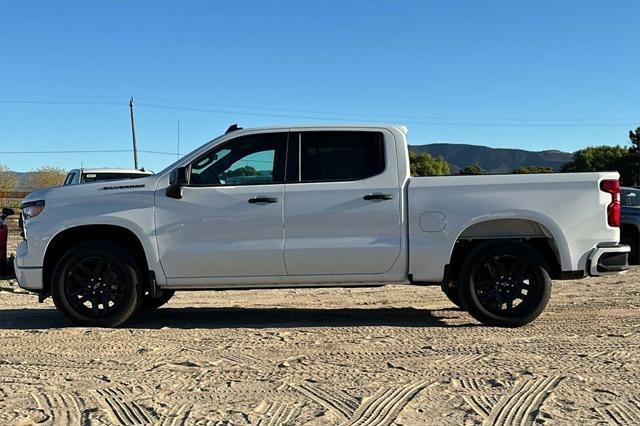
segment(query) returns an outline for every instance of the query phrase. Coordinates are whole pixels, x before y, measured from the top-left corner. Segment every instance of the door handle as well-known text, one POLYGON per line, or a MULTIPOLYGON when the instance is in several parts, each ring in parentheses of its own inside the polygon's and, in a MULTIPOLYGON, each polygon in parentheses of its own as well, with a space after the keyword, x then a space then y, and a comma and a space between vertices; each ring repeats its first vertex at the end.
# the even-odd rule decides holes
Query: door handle
POLYGON ((253 197, 249 199, 248 198, 248 202, 252 204, 265 204, 274 203, 278 202, 278 198, 274 197, 253 197))
POLYGON ((375 194, 371 193, 373 194, 368 194, 363 197, 364 200, 392 200, 394 195, 390 194, 375 194))

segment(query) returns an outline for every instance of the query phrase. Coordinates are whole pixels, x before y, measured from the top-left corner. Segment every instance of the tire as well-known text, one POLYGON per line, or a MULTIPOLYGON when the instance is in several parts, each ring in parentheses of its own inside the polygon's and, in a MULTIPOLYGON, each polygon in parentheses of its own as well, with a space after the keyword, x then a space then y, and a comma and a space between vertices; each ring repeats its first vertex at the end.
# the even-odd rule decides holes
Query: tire
POLYGON ((448 283, 443 283, 445 284, 442 284, 441 288, 443 292, 446 296, 454 305, 460 309, 464 310, 459 297, 457 287, 453 286, 452 288, 448 283))
POLYGON ((141 305, 143 298, 143 273, 139 264, 129 251, 111 241, 95 241, 78 245, 67 252, 58 263, 53 272, 51 290, 54 303, 58 311, 78 326, 117 327, 133 316, 141 305))
POLYGON ((458 295, 462 304, 475 319, 486 325, 505 327, 517 327, 525 325, 536 319, 544 310, 549 300, 551 291, 551 281, 543 257, 529 245, 518 242, 489 242, 476 247, 462 263, 461 278, 458 284, 458 295))
POLYGON ((631 250, 628 257, 628 263, 631 265, 636 265, 640 264, 640 253, 638 252, 639 246, 639 238, 638 234, 633 235, 633 234, 630 235, 626 233, 621 236, 621 244, 625 244, 630 246, 631 250))
POLYGON ((142 305, 140 309, 142 311, 149 311, 154 310, 168 303, 170 299, 174 296, 175 290, 164 289, 166 290, 161 290, 161 294, 159 298, 153 299, 149 294, 145 295, 142 305))

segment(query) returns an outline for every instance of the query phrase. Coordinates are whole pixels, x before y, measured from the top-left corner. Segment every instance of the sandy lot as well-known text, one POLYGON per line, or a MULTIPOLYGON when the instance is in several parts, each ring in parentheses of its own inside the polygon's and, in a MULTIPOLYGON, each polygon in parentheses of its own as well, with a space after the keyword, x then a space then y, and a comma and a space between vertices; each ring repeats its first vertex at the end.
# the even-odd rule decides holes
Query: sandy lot
POLYGON ((530 326, 513 330, 480 326, 468 314, 453 309, 438 288, 398 286, 364 289, 277 290, 179 293, 166 307, 140 316, 120 330, 71 328, 48 301, 39 305, 35 296, 18 291, 14 283, 0 280, 0 424, 262 424, 349 424, 366 425, 409 424, 524 424, 539 423, 640 424, 640 268, 623 277, 556 283, 547 312, 530 326))

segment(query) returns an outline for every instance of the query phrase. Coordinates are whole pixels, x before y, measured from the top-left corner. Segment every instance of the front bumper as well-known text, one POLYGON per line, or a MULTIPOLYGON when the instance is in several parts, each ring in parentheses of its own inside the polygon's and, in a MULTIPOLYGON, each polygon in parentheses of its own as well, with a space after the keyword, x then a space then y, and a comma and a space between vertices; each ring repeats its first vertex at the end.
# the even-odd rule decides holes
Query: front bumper
POLYGON ((20 267, 18 264, 17 256, 14 260, 14 266, 16 278, 20 287, 26 290, 33 291, 39 291, 43 289, 43 269, 34 267, 20 267))
POLYGON ((590 276, 614 275, 623 273, 629 270, 628 259, 630 248, 628 245, 613 244, 602 244, 595 247, 589 257, 588 270, 590 276))

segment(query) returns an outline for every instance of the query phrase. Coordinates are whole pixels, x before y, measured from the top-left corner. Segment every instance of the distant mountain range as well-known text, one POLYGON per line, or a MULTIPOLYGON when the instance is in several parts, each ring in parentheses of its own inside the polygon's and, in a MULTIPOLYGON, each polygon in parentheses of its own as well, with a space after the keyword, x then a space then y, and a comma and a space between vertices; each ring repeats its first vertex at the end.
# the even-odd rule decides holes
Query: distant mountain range
MULTIPOLYGON (((527 166, 550 167, 558 172, 563 164, 572 160, 572 154, 556 150, 538 151, 530 151, 518 149, 491 148, 485 146, 445 143, 436 143, 438 144, 412 145, 408 148, 413 152, 420 153, 426 152, 436 157, 441 156, 449 163, 453 174, 471 164, 478 164, 489 173, 510 173, 515 169, 521 166, 527 166)), ((17 190, 25 188, 29 172, 17 172, 18 183, 17 190)))
POLYGON ((419 153, 427 152, 433 156, 441 156, 450 164, 453 174, 471 164, 478 164, 489 173, 510 173, 515 169, 522 166, 550 167, 558 172, 563 164, 572 160, 572 154, 556 150, 540 151, 530 151, 518 149, 490 148, 491 147, 464 144, 436 143, 438 144, 414 145, 410 146, 410 150, 419 153))

